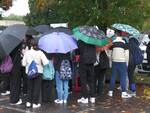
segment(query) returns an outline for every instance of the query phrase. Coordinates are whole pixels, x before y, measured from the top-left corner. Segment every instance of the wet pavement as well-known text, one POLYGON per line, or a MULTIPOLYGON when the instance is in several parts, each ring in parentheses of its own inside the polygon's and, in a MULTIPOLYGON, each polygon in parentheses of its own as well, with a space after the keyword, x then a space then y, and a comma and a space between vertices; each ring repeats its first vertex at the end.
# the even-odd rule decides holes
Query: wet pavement
POLYGON ((10 105, 9 102, 9 96, 0 96, 0 113, 150 113, 150 95, 148 95, 147 96, 145 88, 146 89, 150 88, 150 86, 140 85, 138 85, 137 89, 138 89, 136 98, 135 96, 129 99, 122 99, 120 96, 120 92, 119 90, 115 90, 114 96, 112 98, 107 96, 106 94, 107 90, 102 96, 97 97, 95 105, 90 103, 88 104, 79 104, 76 102, 76 98, 77 100, 79 94, 77 93, 70 94, 70 97, 68 102, 69 103, 60 105, 61 104, 50 103, 42 104, 42 107, 40 108, 35 109, 31 108, 27 108, 26 109, 25 104, 19 105, 10 105))

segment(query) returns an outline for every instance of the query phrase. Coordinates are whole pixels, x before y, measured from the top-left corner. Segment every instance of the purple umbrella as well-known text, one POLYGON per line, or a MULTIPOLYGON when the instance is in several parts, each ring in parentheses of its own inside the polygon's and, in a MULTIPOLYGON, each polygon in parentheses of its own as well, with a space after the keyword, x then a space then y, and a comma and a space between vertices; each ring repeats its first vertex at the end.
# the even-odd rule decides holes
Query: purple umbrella
POLYGON ((68 35, 62 32, 52 32, 54 33, 47 34, 41 37, 39 40, 38 44, 39 48, 43 50, 48 53, 66 53, 78 48, 76 42, 71 35, 68 35))

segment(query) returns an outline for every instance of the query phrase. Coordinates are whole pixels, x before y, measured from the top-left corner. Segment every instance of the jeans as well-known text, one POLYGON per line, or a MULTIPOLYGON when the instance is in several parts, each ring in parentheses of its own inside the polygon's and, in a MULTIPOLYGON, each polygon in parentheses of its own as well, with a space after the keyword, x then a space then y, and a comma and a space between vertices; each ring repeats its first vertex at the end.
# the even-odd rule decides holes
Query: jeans
POLYGON ((57 70, 56 73, 56 77, 55 75, 56 85, 57 95, 59 100, 67 100, 68 98, 68 93, 69 85, 68 87, 69 80, 62 80, 59 78, 59 74, 60 74, 57 70))
POLYGON ((112 62, 112 73, 109 89, 111 91, 113 91, 115 84, 116 76, 118 73, 120 77, 120 81, 122 92, 125 92, 126 90, 126 81, 127 71, 127 67, 126 62, 112 62))

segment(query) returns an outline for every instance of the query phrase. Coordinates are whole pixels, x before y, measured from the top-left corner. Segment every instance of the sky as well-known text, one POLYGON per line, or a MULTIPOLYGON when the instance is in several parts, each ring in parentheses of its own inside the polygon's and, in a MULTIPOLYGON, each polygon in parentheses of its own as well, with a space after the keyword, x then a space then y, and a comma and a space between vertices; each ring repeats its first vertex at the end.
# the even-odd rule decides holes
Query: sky
POLYGON ((25 16, 28 12, 29 14, 28 0, 13 0, 12 8, 11 6, 10 9, 7 11, 2 13, 4 17, 5 16, 6 17, 10 15, 11 14, 22 16, 25 16))

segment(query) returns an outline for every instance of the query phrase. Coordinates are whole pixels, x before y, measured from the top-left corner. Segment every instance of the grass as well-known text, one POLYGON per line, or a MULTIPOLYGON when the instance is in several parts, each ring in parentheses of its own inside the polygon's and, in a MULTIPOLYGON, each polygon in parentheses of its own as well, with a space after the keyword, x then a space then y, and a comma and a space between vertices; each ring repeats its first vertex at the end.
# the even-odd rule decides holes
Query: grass
POLYGON ((135 75, 135 79, 136 83, 146 84, 150 84, 150 74, 145 73, 147 74, 143 73, 136 73, 135 75))

